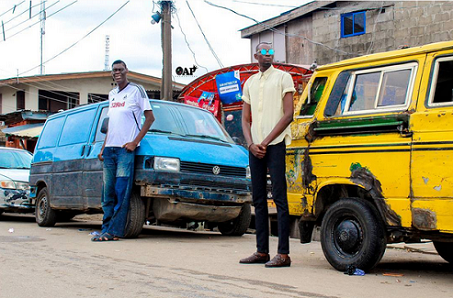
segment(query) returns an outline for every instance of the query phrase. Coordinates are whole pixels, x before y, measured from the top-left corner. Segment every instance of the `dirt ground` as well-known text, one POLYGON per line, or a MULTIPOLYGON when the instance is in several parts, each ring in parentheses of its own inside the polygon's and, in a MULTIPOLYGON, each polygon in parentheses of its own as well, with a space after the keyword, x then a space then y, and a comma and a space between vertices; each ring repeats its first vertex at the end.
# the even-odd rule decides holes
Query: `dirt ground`
MULTIPOLYGON (((2 215, 0 221, 0 298, 57 297, 224 297, 342 297, 346 298, 385 297, 413 298, 418 297, 452 297, 453 268, 435 253, 431 244, 411 245, 412 251, 403 245, 389 247, 379 265, 364 276, 349 276, 333 269, 324 258, 319 241, 303 245, 296 239, 291 239, 291 250, 292 266, 288 268, 267 269, 262 265, 242 265, 238 263, 239 259, 252 253, 255 249, 255 236, 248 234, 241 237, 226 237, 214 232, 189 231, 146 226, 140 238, 101 243, 90 242, 90 233, 100 228, 99 216, 79 216, 72 222, 59 224, 51 228, 42 228, 37 226, 32 216, 2 215)), ((275 253, 278 239, 271 237, 271 251, 275 253)))

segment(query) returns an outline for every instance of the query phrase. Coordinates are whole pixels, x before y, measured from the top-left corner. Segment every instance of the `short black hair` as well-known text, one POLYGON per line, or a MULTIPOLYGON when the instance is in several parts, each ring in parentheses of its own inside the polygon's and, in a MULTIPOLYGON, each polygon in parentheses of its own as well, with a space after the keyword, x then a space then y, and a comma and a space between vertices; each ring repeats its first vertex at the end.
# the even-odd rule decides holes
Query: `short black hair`
POLYGON ((273 44, 271 42, 267 42, 263 41, 264 42, 260 42, 256 47, 256 52, 258 52, 259 47, 262 45, 267 44, 265 45, 270 45, 272 47, 273 44))
POLYGON ((112 67, 113 69, 113 65, 118 64, 123 64, 126 69, 127 69, 126 63, 124 61, 120 60, 116 60, 112 63, 112 67))

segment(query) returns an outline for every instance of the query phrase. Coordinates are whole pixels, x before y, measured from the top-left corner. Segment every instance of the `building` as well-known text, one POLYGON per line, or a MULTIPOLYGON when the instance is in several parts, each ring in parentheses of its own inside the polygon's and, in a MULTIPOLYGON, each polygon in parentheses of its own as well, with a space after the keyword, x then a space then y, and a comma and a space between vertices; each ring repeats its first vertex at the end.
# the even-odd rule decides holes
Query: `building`
MULTIPOLYGON (((108 99, 108 92, 116 86, 110 71, 41 75, 26 77, 20 77, 0 80, 0 131, 0 146, 21 147, 33 152, 40 129, 48 116, 61 110, 66 110, 79 105, 87 104, 108 99)), ((143 85, 150 98, 160 98, 161 79, 136 72, 129 71, 128 76, 129 81, 143 85)), ((174 82, 174 98, 177 98, 184 85, 174 82)))
POLYGON ((241 30, 241 37, 251 39, 251 61, 254 61, 253 55, 257 44, 263 41, 271 42, 275 45, 275 62, 309 65, 316 61, 320 65, 373 53, 393 50, 403 47, 413 47, 435 42, 453 40, 453 1, 314 1, 286 12, 278 16, 241 30))

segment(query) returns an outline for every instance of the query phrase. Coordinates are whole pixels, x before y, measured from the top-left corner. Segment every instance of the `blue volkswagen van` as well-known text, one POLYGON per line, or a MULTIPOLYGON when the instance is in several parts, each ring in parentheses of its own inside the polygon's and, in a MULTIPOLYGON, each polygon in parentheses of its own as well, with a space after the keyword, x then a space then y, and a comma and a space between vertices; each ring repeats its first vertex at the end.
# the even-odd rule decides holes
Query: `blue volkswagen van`
MULTIPOLYGON (((227 133, 210 112, 186 105, 164 101, 150 100, 156 120, 136 151, 135 182, 131 200, 125 237, 135 237, 139 235, 145 222, 183 227, 191 223, 203 222, 206 227, 213 228, 217 227, 222 234, 239 236, 244 234, 250 224, 251 184, 248 163, 248 154, 244 148, 235 144, 227 133)), ((59 221, 65 221, 80 213, 101 213, 102 171, 102 164, 97 158, 105 138, 105 120, 108 108, 108 101, 82 106, 52 115, 46 122, 36 147, 30 173, 30 185, 34 186, 34 192, 30 195, 35 199, 36 220, 39 226, 52 226, 59 221)))

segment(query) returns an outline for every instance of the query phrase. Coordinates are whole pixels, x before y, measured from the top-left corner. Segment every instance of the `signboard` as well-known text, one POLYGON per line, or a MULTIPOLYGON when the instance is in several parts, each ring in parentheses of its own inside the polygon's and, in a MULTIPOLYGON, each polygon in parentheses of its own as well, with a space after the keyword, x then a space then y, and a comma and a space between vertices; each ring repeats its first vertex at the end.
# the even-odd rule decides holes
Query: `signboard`
POLYGON ((220 104, 219 100, 209 100, 209 101, 190 96, 184 96, 184 102, 185 104, 201 108, 209 111, 217 118, 218 118, 219 112, 219 108, 220 104))
POLYGON ((216 75, 215 79, 220 100, 222 101, 222 103, 227 105, 242 101, 242 92, 241 88, 240 75, 238 70, 235 71, 233 71, 221 74, 216 75))

